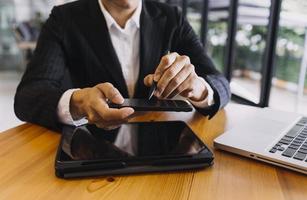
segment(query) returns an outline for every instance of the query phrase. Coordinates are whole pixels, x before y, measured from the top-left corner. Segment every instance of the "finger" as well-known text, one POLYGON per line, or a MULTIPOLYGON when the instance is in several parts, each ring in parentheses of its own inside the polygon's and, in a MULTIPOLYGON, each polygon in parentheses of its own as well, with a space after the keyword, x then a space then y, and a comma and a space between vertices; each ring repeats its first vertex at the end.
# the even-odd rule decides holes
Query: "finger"
POLYGON ((147 75, 144 79, 144 82, 145 86, 150 87, 152 85, 154 76, 153 74, 151 74, 147 75))
POLYGON ((127 118, 134 113, 134 109, 127 107, 119 109, 115 109, 109 108, 107 109, 100 115, 103 120, 111 122, 111 121, 122 120, 126 119, 127 118))
MULTIPOLYGON (((175 90, 175 96, 181 92, 183 92, 177 89, 180 85, 184 85, 182 87, 187 87, 191 86, 192 82, 190 81, 186 81, 190 75, 193 71, 194 70, 194 66, 190 64, 188 65, 187 65, 173 78, 165 89, 162 95, 160 96, 163 98, 168 98, 170 94, 172 94, 175 90), (187 84, 187 86, 185 86, 183 83, 187 84)), ((181 89, 183 88, 179 88, 181 89)))
POLYGON ((193 84, 192 81, 192 76, 190 75, 187 79, 178 86, 178 87, 167 97, 171 99, 172 98, 178 95, 181 95, 182 97, 189 98, 191 95, 192 97, 192 88, 191 84, 193 84))
POLYGON ((124 119, 128 117, 134 113, 134 111, 132 108, 124 107, 126 108, 116 109, 109 108, 109 107, 106 102, 102 99, 97 99, 96 101, 91 104, 91 109, 95 111, 99 116, 100 118, 101 119, 105 121, 120 120, 124 119))
POLYGON ((176 61, 172 64, 172 66, 167 69, 163 74, 157 85, 157 96, 162 95, 164 91, 169 84, 172 79, 176 76, 177 76, 179 72, 183 69, 185 65, 189 64, 189 58, 185 56, 179 56, 181 57, 177 57, 176 61))
POLYGON ((102 84, 97 85, 97 86, 98 89, 103 92, 104 96, 113 103, 118 104, 122 104, 124 101, 124 99, 118 90, 110 83, 104 83, 102 84))
POLYGON ((179 55, 178 53, 174 52, 172 53, 171 53, 167 55, 163 56, 155 72, 154 79, 154 80, 158 82, 165 70, 171 66, 175 61, 176 59, 179 55))

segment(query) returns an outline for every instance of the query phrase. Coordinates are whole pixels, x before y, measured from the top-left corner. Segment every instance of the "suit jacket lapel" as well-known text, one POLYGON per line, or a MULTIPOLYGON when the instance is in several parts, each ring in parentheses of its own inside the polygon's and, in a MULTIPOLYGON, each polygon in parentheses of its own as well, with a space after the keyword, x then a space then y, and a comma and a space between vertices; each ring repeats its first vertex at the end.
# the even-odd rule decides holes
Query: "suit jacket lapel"
POLYGON ((151 13, 147 10, 145 1, 143 5, 141 16, 140 29, 140 71, 138 81, 136 88, 134 98, 143 98, 148 96, 149 89, 144 84, 144 78, 149 74, 154 73, 155 70, 159 63, 161 58, 165 52, 167 47, 167 43, 164 43, 164 33, 166 20, 166 16, 160 16, 160 12, 157 10, 151 13))
POLYGON ((100 66, 106 68, 115 82, 114 84, 124 97, 128 97, 128 91, 126 83, 123 74, 120 63, 117 56, 112 43, 107 26, 105 19, 101 11, 97 0, 90 0, 90 6, 89 10, 90 14, 90 21, 86 21, 85 27, 88 27, 83 31, 85 31, 90 44, 97 56, 100 60, 102 65, 100 66))

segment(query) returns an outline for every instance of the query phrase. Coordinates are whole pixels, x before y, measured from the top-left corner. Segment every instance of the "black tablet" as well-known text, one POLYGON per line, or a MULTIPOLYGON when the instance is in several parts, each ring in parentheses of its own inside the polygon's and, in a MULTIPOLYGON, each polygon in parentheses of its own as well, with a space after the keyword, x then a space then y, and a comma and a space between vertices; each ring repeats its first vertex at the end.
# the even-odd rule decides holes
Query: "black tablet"
POLYGON ((131 123, 125 124, 116 130, 108 131, 100 129, 93 125, 89 125, 78 127, 65 127, 63 131, 61 142, 59 146, 56 158, 55 167, 56 175, 61 178, 88 177, 107 175, 128 174, 137 173, 169 171, 195 169, 203 168, 212 164, 213 158, 213 154, 185 123, 180 121, 174 121, 170 122, 149 122, 131 123))

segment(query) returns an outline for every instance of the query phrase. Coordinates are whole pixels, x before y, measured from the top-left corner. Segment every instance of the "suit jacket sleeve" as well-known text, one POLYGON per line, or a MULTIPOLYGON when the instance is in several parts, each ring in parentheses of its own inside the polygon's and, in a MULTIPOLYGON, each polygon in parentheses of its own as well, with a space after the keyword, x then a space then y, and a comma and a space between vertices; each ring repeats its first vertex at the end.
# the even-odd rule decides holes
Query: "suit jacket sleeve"
POLYGON ((213 63, 206 53, 204 48, 198 37, 195 33, 192 28, 184 17, 178 12, 179 25, 175 34, 175 43, 176 45, 175 50, 181 55, 186 55, 190 57, 191 63, 195 66, 195 70, 197 74, 205 79, 209 83, 212 88, 214 92, 214 100, 215 104, 207 108, 196 108, 201 114, 207 115, 211 118, 222 108, 229 102, 231 95, 229 83, 225 77, 221 73, 217 71, 213 63))
POLYGON ((43 27, 34 55, 27 67, 26 71, 17 89, 15 97, 14 107, 16 116, 21 120, 41 125, 58 131, 62 126, 58 122, 56 109, 57 109, 58 102, 65 90, 62 85, 66 68, 65 65, 65 57, 62 43, 64 39, 62 19, 60 11, 56 8, 54 8, 49 18, 43 27))

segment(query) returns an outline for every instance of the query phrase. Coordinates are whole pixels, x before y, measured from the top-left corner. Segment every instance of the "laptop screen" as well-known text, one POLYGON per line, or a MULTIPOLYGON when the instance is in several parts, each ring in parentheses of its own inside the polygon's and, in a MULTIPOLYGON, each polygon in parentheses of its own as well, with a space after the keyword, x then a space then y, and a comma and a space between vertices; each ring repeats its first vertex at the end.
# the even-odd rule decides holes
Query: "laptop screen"
POLYGON ((61 161, 86 160, 116 160, 141 158, 156 157, 178 157, 195 155, 205 150, 208 150, 204 144, 200 141, 188 126, 183 122, 175 121, 173 122, 149 122, 126 124, 115 130, 107 131, 103 129, 100 129, 93 125, 88 125, 75 128, 70 127, 65 128, 63 134, 60 158, 61 161))

